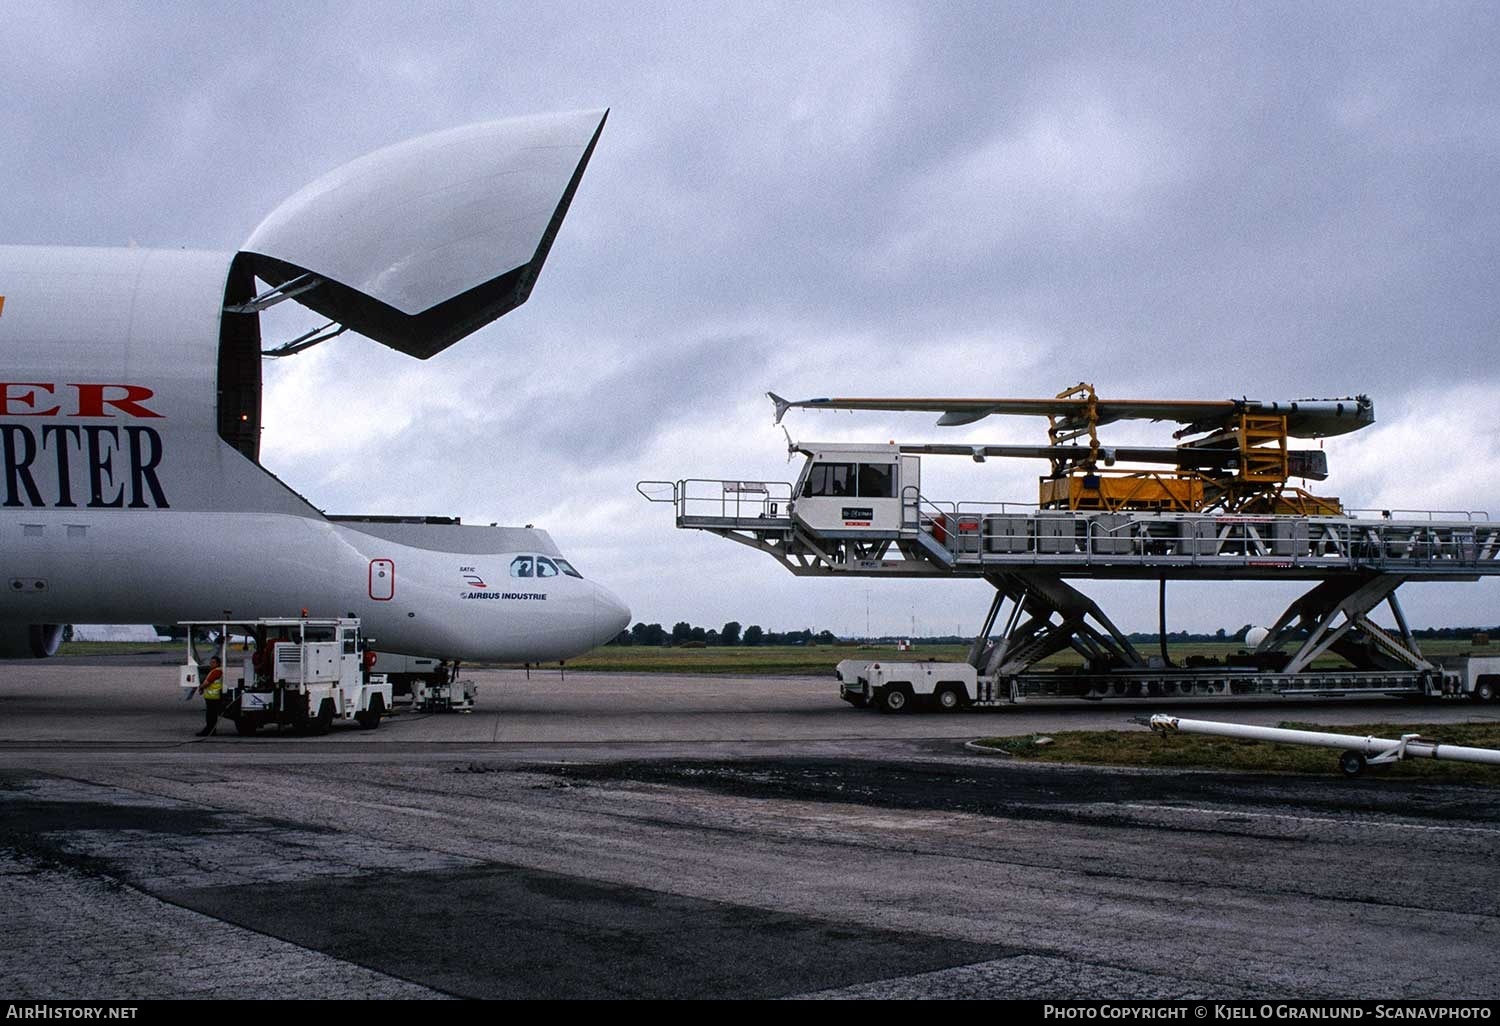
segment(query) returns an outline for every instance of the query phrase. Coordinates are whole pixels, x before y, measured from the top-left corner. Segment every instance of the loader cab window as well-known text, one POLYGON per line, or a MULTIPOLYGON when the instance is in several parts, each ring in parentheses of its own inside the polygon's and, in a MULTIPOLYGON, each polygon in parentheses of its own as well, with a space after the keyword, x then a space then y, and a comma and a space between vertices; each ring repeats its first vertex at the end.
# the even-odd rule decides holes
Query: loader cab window
POLYGON ((809 471, 801 492, 802 497, 848 497, 889 498, 895 495, 895 465, 888 463, 814 463, 809 471))
POLYGON ((565 574, 575 578, 582 579, 582 575, 569 563, 565 559, 557 558, 555 562, 560 570, 565 574))
POLYGON ((537 557, 536 561, 537 575, 540 578, 548 578, 558 576, 559 570, 552 560, 542 557, 537 557))
POLYGON ((873 497, 887 498, 894 497, 894 464, 867 464, 861 463, 858 470, 858 493, 860 497, 873 497))
POLYGON ((811 468, 802 492, 803 497, 852 496, 856 493, 855 463, 815 463, 811 468))
POLYGON ((523 556, 513 559, 510 568, 510 576, 518 578, 529 578, 534 577, 533 558, 529 556, 523 556))

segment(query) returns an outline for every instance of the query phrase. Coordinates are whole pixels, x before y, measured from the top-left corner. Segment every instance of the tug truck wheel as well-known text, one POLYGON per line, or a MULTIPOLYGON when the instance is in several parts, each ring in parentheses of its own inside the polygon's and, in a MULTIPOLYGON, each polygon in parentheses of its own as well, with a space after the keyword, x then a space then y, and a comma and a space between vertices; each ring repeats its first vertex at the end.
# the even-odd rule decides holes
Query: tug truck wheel
POLYGON ((881 693, 879 699, 879 711, 890 713, 897 713, 909 711, 912 696, 908 686, 903 684, 887 685, 881 693))
POLYGON ((946 713, 958 711, 962 703, 960 694, 952 685, 940 687, 935 696, 935 707, 937 711, 946 713))
POLYGON ((1338 763, 1340 771, 1347 777, 1353 778, 1358 776, 1365 770, 1367 763, 1366 757, 1360 752, 1353 750, 1345 750, 1339 757, 1338 763))
POLYGON ((310 696, 297 696, 296 701, 301 707, 292 712, 291 723, 293 733, 300 736, 316 736, 327 733, 333 718, 333 702, 331 698, 324 701, 315 715, 309 708, 310 696))
POLYGON ((372 698, 368 711, 355 713, 355 720, 362 729, 373 730, 378 728, 384 712, 384 701, 383 696, 377 695, 372 698))

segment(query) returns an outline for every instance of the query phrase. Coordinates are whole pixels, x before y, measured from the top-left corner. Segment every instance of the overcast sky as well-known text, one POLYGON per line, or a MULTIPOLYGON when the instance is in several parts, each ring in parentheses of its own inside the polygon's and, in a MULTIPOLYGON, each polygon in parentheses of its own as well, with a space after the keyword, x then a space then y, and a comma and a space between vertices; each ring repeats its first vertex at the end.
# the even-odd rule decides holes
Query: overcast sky
MULTIPOLYGON (((1042 396, 1087 379, 1106 397, 1282 399, 1367 393, 1376 399, 1376 427, 1326 443, 1333 475, 1323 490, 1356 507, 1491 509, 1500 517, 1500 200, 1500 8, 1492 4, 517 4, 0 3, 0 241, 235 249, 280 201, 326 170, 386 144, 465 122, 608 105, 611 117, 530 303, 426 363, 350 335, 268 368, 263 462, 324 510, 433 515, 543 526, 581 568, 625 597, 638 620, 865 631, 943 632, 976 629, 989 597, 983 583, 799 580, 751 549, 673 528, 669 506, 648 506, 633 490, 638 479, 794 477, 764 393, 1042 396)), ((1044 425, 1024 419, 939 431, 927 417, 802 413, 787 418, 798 439, 1040 441, 1044 425)), ((1297 589, 1220 583, 1173 589, 1172 629, 1268 623, 1297 589)), ((923 490, 943 499, 1034 501, 1036 466, 929 464, 923 490)), ((1416 624, 1500 624, 1500 586, 1410 585, 1401 596, 1416 624)), ((1155 626, 1155 586, 1094 588, 1124 628, 1155 626)), ((305 320, 281 314, 268 341, 300 332, 305 320)))

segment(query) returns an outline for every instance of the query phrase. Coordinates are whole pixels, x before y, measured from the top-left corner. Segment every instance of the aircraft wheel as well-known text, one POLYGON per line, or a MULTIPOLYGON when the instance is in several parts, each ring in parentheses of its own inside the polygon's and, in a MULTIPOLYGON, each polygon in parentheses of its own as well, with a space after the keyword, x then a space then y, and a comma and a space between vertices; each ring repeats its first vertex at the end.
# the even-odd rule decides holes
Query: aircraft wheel
POLYGON ((1340 771, 1347 777, 1353 778, 1358 776, 1365 770, 1367 763, 1366 757, 1360 752, 1353 750, 1345 750, 1339 757, 1338 763, 1340 771))

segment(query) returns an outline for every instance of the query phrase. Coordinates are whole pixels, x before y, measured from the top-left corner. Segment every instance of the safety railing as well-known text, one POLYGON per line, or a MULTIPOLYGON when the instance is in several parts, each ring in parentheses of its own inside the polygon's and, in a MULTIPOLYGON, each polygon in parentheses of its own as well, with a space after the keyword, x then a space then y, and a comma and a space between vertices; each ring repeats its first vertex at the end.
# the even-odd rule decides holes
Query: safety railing
MULTIPOLYGON (((1018 565, 1053 566, 1084 565, 1238 568, 1323 570, 1366 568, 1391 572, 1500 572, 1500 526, 1481 513, 1390 510, 1377 517, 1300 517, 1267 515, 1105 512, 1044 509, 1025 503, 951 502, 931 499, 912 486, 902 489, 900 524, 888 537, 905 536, 946 550, 955 564, 971 567, 1018 565)), ((637 491, 649 501, 673 504, 679 526, 718 530, 792 533, 794 490, 788 482, 710 479, 637 482, 637 491)))
POLYGON ((1500 565, 1500 527, 1489 527, 1486 521, 1432 521, 1431 525, 1382 521, 1331 520, 1320 518, 1113 514, 1042 510, 1025 512, 981 512, 975 503, 945 504, 923 499, 919 523, 911 522, 912 501, 907 500, 908 526, 920 526, 964 562, 997 563, 1022 562, 1150 563, 1320 567, 1361 565, 1387 569, 1442 569, 1500 565))
POLYGON ((1377 509, 1346 509, 1346 514, 1354 518, 1406 521, 1451 522, 1460 520, 1470 522, 1488 522, 1492 519, 1487 511, 1448 510, 1377 509))
POLYGON ((651 502, 673 503, 678 521, 697 519, 731 521, 735 520, 758 521, 789 518, 792 487, 791 483, 741 480, 704 479, 686 479, 677 481, 639 481, 636 486, 638 493, 651 502))
POLYGON ((936 501, 923 496, 915 486, 908 486, 902 489, 902 527, 907 530, 916 529, 930 530, 930 524, 950 516, 956 516, 957 508, 954 503, 936 501))

